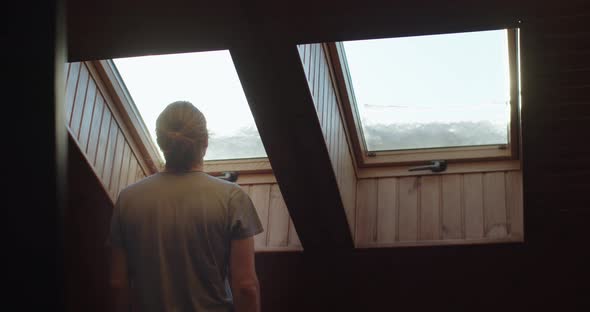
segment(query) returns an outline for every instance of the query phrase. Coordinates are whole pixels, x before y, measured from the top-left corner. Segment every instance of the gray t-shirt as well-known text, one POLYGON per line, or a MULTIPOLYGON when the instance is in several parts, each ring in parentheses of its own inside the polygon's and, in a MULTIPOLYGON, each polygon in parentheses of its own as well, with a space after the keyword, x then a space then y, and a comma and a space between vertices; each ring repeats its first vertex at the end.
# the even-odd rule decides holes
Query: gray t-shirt
POLYGON ((233 302, 228 280, 230 248, 232 240, 250 237, 262 232, 263 228, 250 198, 237 184, 225 181, 200 172, 189 172, 180 174, 166 173, 157 173, 125 188, 118 197, 111 221, 110 241, 112 245, 123 248, 126 252, 130 280, 141 311, 176 312, 217 311, 233 311, 233 302))

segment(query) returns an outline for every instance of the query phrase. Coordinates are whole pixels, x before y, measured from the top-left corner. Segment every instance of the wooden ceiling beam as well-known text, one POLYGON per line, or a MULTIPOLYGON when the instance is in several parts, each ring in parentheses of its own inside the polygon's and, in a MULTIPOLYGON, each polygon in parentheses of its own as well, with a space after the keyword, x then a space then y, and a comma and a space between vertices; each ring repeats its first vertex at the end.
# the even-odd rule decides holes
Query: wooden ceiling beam
POLYGON ((331 249, 352 250, 354 245, 337 182, 298 51, 296 45, 288 45, 272 42, 272 39, 259 36, 248 41, 248 44, 233 48, 230 52, 277 181, 303 247, 307 251, 317 251, 331 249))
POLYGON ((176 0, 160 1, 154 0, 134 1, 104 0, 99 2, 87 0, 67 0, 67 27, 68 55, 70 61, 92 60, 133 56, 227 49, 242 44, 247 36, 246 30, 253 25, 275 33, 275 38, 292 43, 306 43, 366 39, 439 33, 482 30, 513 26, 520 20, 561 14, 589 12, 586 0, 541 1, 525 0, 520 1, 506 0, 447 0, 388 1, 339 2, 303 0, 288 3, 279 1, 259 0, 246 2, 235 0, 215 2, 176 0))

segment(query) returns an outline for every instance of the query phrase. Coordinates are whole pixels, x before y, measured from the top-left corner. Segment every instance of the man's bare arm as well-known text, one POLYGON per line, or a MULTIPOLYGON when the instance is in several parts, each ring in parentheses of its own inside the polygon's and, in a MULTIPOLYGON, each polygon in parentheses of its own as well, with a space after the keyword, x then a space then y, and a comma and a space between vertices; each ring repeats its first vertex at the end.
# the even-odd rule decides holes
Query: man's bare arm
POLYGON ((129 311, 130 301, 130 294, 128 277, 127 272, 127 262, 124 250, 123 249, 114 247, 111 251, 110 268, 110 283, 113 302, 114 305, 113 310, 118 312, 129 311))
POLYGON ((240 240, 233 240, 231 245, 230 268, 231 284, 235 309, 236 312, 260 312, 260 299, 259 282, 255 271, 254 248, 254 241, 253 237, 240 240))

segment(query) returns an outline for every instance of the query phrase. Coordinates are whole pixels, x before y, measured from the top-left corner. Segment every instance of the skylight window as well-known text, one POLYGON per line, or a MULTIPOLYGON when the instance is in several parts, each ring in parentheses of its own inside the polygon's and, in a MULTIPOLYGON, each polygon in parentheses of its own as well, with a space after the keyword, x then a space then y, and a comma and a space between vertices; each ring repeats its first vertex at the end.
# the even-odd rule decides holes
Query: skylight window
POLYGON ((500 145, 507 145, 510 139, 511 101, 508 36, 507 29, 475 32, 343 42, 346 64, 351 82, 357 115, 362 127, 362 134, 367 152, 397 151, 419 149, 500 145))
POLYGON ((210 137, 205 160, 237 159, 266 157, 265 151, 230 55, 228 50, 219 51, 148 56, 114 59, 113 62, 145 123, 150 132, 152 139, 156 142, 155 126, 157 117, 168 104, 180 100, 189 101, 202 111, 207 120, 210 137))

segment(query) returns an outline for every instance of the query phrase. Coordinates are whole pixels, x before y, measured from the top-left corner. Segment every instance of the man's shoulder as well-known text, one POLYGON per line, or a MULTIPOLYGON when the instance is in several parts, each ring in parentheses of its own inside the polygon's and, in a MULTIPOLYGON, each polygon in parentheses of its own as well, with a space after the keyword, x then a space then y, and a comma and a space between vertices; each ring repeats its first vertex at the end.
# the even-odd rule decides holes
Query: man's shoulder
POLYGON ((119 197, 126 196, 129 194, 137 192, 142 192, 147 188, 151 187, 154 183, 158 184, 159 177, 158 172, 154 174, 150 175, 139 180, 129 185, 128 185, 121 190, 119 194, 119 197))

